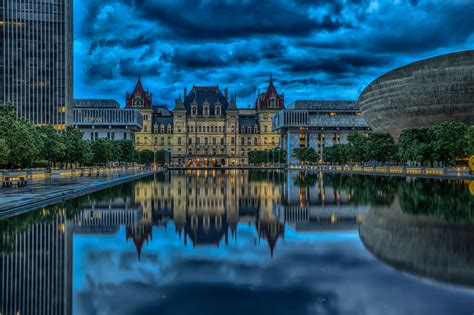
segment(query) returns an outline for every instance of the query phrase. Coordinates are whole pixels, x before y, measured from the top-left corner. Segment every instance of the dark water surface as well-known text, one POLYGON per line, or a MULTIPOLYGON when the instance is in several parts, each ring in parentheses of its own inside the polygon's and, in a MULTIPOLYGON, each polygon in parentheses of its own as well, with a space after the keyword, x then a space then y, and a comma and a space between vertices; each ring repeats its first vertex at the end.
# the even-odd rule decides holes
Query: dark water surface
POLYGON ((169 172, 86 196, 57 206, 0 222, 0 293, 0 314, 86 314, 380 314, 474 314, 474 182, 293 172, 233 171, 194 171, 190 172, 169 172))

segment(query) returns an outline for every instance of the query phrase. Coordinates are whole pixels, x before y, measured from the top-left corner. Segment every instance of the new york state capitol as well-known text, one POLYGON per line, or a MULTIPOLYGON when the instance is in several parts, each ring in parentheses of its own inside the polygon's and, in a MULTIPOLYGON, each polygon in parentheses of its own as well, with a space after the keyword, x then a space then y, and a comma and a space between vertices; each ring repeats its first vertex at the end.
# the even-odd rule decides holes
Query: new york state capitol
MULTIPOLYGON (((290 156, 295 148, 311 147, 318 151, 319 159, 323 159, 322 153, 324 148, 339 143, 346 143, 348 134, 353 131, 367 132, 370 130, 360 112, 357 101, 295 101, 285 109, 284 95, 278 93, 272 77, 265 92, 258 93, 252 108, 242 108, 237 105, 237 95, 229 95, 227 88, 222 92, 218 86, 195 86, 188 92, 186 88, 175 102, 175 108, 171 110, 165 105, 154 105, 151 93, 143 87, 140 77, 132 93, 126 93, 126 104, 125 109, 102 108, 109 113, 104 116, 99 115, 104 102, 87 100, 88 109, 81 100, 76 100, 75 116, 75 125, 81 129, 86 139, 94 139, 106 137, 112 139, 123 139, 122 135, 117 138, 116 131, 135 141, 135 145, 138 150, 167 150, 171 155, 171 164, 202 167, 248 164, 249 151, 268 150, 280 147, 289 153, 288 163, 298 163, 290 156), (110 110, 138 112, 143 117, 124 121, 120 126, 127 132, 117 131, 117 122, 113 120, 124 116, 111 113, 110 110), (101 119, 94 119, 92 124, 88 124, 81 120, 86 111, 93 111, 101 119)), ((131 113, 126 117, 137 117, 131 113)))

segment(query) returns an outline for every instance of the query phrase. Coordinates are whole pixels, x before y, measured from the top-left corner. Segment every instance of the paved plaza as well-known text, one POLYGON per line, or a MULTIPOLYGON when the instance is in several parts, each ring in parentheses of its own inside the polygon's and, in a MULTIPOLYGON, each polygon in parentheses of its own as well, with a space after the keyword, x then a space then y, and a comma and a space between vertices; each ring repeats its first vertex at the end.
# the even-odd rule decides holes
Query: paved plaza
POLYGON ((50 178, 38 180, 30 180, 27 187, 0 188, 0 217, 10 216, 17 213, 40 208, 66 200, 71 199, 84 194, 93 192, 102 189, 147 176, 159 171, 160 170, 128 170, 126 171, 118 171, 100 174, 99 176, 65 176, 55 175, 50 178))

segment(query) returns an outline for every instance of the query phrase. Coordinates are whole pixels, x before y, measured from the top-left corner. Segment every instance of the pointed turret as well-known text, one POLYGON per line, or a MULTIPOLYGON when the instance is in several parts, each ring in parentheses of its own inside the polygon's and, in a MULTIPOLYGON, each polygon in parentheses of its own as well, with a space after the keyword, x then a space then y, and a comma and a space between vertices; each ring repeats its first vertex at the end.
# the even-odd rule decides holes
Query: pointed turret
POLYGON ((231 98, 231 100, 229 104, 228 110, 237 110, 236 98, 236 94, 234 93, 231 98))
POLYGON ((177 111, 186 110, 183 104, 183 102, 181 98, 181 95, 179 95, 179 97, 176 101, 175 105, 175 109, 173 110, 177 111))

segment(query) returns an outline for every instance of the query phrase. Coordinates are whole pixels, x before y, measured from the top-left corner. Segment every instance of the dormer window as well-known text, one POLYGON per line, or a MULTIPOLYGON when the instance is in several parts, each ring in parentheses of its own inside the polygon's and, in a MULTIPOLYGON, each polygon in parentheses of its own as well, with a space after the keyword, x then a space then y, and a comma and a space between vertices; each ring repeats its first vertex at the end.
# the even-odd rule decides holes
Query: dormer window
POLYGON ((250 133, 248 134, 252 133, 251 127, 249 125, 247 128, 247 133, 250 133))
POLYGON ((167 129, 167 130, 169 134, 172 133, 172 128, 171 124, 168 124, 167 129))
POLYGON ((161 133, 165 133, 165 125, 163 124, 161 124, 161 133))
POLYGON ((156 123, 154 126, 154 133, 158 133, 158 126, 156 123))
POLYGON ((197 107, 195 103, 193 103, 191 108, 191 112, 192 116, 196 116, 197 114, 197 107))

